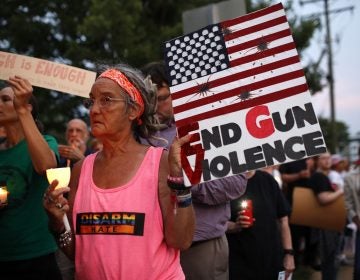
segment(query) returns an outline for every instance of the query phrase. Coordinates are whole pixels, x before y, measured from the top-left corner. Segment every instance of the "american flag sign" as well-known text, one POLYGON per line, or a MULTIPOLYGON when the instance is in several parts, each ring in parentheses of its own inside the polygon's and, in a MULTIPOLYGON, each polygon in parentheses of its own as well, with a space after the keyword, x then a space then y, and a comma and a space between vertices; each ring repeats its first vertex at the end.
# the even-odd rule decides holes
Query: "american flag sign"
MULTIPOLYGON (((236 118, 246 118, 249 109, 264 104, 275 106, 273 110, 281 112, 279 100, 286 100, 286 107, 297 100, 301 94, 311 106, 310 96, 300 61, 283 7, 282 3, 233 19, 214 24, 181 37, 165 42, 165 56, 176 123, 178 130, 182 127, 190 126, 201 131, 216 124, 236 118), (233 114, 242 110, 242 115, 233 114), (291 98, 297 96, 296 100, 291 98)), ((210 149, 205 148, 206 152, 198 158, 188 162, 192 169, 209 168, 209 163, 204 162, 210 149)), ((246 140, 253 141, 245 135, 244 127, 248 124, 244 123, 241 130, 242 140, 237 142, 237 154, 241 149, 240 145, 246 140)), ((286 136, 273 134, 275 141, 286 136)), ((199 133, 198 141, 204 141, 204 134, 199 133)), ((187 153, 188 157, 197 154, 194 150, 187 153)), ((229 152, 232 148, 222 152, 217 146, 217 153, 229 152)), ((190 179, 190 183, 198 182, 200 174, 197 179, 190 179)), ((312 123, 314 129, 320 130, 317 124, 312 123)), ((285 162, 294 160, 286 156, 285 162)), ((234 169, 225 176, 235 174, 234 169)), ((211 177, 223 177, 219 174, 211 177)), ((273 164, 283 162, 276 160, 273 164)))

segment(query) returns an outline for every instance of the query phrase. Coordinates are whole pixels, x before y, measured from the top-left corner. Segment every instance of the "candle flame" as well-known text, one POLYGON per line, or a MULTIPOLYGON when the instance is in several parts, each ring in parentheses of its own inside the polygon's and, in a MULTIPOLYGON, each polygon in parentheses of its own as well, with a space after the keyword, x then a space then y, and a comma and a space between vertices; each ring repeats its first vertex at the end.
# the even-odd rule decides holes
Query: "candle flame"
POLYGON ((241 207, 245 209, 246 208, 248 207, 248 203, 246 200, 241 202, 241 207))

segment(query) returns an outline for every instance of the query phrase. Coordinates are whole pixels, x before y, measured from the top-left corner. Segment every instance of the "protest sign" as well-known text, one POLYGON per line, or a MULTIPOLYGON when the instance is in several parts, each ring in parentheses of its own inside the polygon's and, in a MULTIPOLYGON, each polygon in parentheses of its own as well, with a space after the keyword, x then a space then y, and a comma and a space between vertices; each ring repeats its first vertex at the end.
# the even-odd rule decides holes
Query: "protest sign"
POLYGON ((316 196, 314 192, 311 188, 301 187, 295 187, 293 193, 293 202, 291 215, 289 221, 292 224, 298 225, 309 226, 315 228, 338 231, 339 232, 343 232, 346 224, 346 212, 345 201, 343 196, 338 197, 336 200, 331 203, 325 205, 321 205, 318 201, 316 196))
POLYGON ((44 88, 67 93, 84 97, 88 97, 93 83, 94 83, 96 77, 96 73, 75 67, 27 56, 10 53, 0 51, 0 79, 6 80, 11 76, 19 75, 29 80, 32 85, 44 88))
POLYGON ((182 152, 182 161, 186 184, 190 185, 268 166, 298 160, 325 152, 326 148, 320 127, 313 107, 303 71, 282 4, 281 3, 244 16, 212 25, 186 35, 165 42, 165 58, 169 79, 176 125, 180 136, 190 133, 194 135, 189 144, 185 146, 182 152))

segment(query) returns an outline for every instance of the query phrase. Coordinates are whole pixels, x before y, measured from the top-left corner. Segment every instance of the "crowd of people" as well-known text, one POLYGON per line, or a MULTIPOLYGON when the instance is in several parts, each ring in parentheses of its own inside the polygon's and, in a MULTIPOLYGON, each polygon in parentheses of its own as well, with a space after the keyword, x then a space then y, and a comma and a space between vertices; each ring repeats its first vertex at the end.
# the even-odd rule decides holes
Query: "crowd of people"
MULTIPOLYGON (((289 279, 299 264, 308 264, 321 271, 323 280, 336 279, 339 260, 345 262, 344 241, 347 235, 345 228, 343 233, 288 223, 292 208, 294 189, 299 186, 311 188, 319 204, 327 205, 344 196, 349 222, 360 227, 360 175, 358 165, 350 171, 346 169, 346 160, 339 155, 322 154, 315 157, 206 182, 188 187, 184 185, 181 162, 181 147, 191 140, 191 135, 177 137, 168 79, 164 62, 151 62, 139 70, 124 64, 101 66, 98 75, 84 104, 89 109, 90 127, 82 119, 70 119, 65 130, 66 145, 59 145, 54 137, 43 134, 32 86, 26 79, 18 76, 9 77, 8 86, 0 90, 0 181, 7 191, 7 202, 0 202, 0 263, 1 279, 192 279, 200 280, 271 279, 289 279), (56 167, 71 167, 71 177, 69 187, 57 188, 58 181, 47 182, 45 170, 56 167), (68 217, 70 229, 64 221, 64 217, 68 217), (64 261, 69 268, 64 272, 64 261)), ((360 279, 360 237, 357 233, 354 267, 354 279, 360 279)))

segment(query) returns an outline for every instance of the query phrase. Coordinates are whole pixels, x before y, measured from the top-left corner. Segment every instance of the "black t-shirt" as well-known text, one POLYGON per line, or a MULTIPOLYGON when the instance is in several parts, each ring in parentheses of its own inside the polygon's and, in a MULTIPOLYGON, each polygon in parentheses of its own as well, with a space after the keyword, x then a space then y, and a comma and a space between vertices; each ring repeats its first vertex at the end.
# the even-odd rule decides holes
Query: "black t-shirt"
MULTIPOLYGON (((295 174, 307 169, 306 160, 307 159, 303 159, 301 160, 292 162, 280 165, 279 170, 280 174, 295 174)), ((304 187, 308 187, 309 185, 309 179, 305 178, 300 179, 293 182, 289 183, 286 184, 286 197, 291 206, 292 204, 292 198, 294 187, 299 186, 304 187)))
POLYGON ((315 194, 318 194, 322 192, 333 191, 334 191, 332 187, 331 183, 328 177, 322 173, 318 172, 315 172, 311 177, 309 181, 309 184, 313 190, 315 194))
POLYGON ((256 171, 255 175, 248 180, 247 187, 245 194, 240 198, 231 202, 232 215, 231 216, 232 221, 235 221, 237 216, 237 205, 244 199, 251 199, 253 204, 253 215, 256 220, 251 228, 245 229, 238 233, 228 234, 229 248, 229 256, 230 280, 235 279, 252 279, 256 280, 277 279, 279 271, 282 271, 283 250, 282 252, 281 238, 278 226, 278 219, 290 214, 290 208, 275 179, 268 173, 261 171, 256 171))

